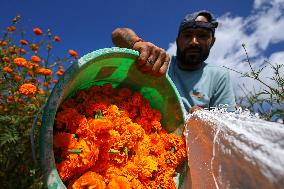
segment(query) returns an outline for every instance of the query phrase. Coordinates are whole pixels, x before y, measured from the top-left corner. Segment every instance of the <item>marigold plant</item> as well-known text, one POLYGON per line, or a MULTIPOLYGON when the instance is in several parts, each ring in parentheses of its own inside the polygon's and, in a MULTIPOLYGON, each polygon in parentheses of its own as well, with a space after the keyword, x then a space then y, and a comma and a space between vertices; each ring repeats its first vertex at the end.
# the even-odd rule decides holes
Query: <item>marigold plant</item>
POLYGON ((53 143, 57 169, 61 178, 69 188, 82 188, 86 187, 93 188, 124 189, 129 188, 152 188, 175 189, 175 184, 173 178, 176 168, 185 160, 186 152, 184 136, 177 136, 166 132, 162 127, 160 122, 161 118, 160 112, 151 108, 149 101, 142 97, 139 92, 133 92, 126 88, 112 88, 111 84, 106 84, 102 86, 92 86, 91 88, 79 91, 75 97, 65 100, 61 105, 56 115, 54 129, 54 139, 53 143))
MULTIPOLYGON (((26 32, 17 26, 21 17, 15 16, 11 25, 7 27, 2 31, 3 35, 0 39, 0 132, 0 172, 1 188, 42 188, 43 184, 38 164, 32 158, 32 150, 30 139, 30 135, 34 119, 36 114, 47 100, 53 86, 57 81, 60 74, 54 74, 59 71, 63 74, 63 70, 62 64, 66 62, 72 62, 74 58, 68 56, 68 52, 66 52, 66 58, 54 58, 52 46, 56 45, 60 38, 56 36, 55 40, 51 30, 45 31, 39 28, 29 29, 26 32)), ((36 143, 38 136, 38 127, 42 124, 40 119, 36 122, 35 135, 36 143)), ((39 147, 36 144, 35 148, 39 147)))

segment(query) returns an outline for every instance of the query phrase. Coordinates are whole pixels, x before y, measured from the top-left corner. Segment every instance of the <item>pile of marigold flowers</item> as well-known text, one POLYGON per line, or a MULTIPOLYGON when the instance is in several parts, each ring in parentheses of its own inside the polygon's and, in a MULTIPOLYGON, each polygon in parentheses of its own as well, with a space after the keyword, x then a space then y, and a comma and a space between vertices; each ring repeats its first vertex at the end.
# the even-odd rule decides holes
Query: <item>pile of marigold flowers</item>
POLYGON ((127 88, 113 88, 111 84, 106 84, 102 86, 93 86, 89 89, 81 90, 77 93, 75 97, 65 100, 60 106, 56 116, 54 128, 54 151, 57 169, 61 179, 66 184, 68 188, 74 188, 123 189, 131 188, 140 189, 147 188, 152 189, 157 188, 170 189, 177 188, 173 179, 177 166, 183 163, 186 156, 186 151, 184 137, 167 133, 162 127, 160 122, 161 118, 160 112, 152 108, 147 100, 143 98, 139 92, 133 92, 127 88))

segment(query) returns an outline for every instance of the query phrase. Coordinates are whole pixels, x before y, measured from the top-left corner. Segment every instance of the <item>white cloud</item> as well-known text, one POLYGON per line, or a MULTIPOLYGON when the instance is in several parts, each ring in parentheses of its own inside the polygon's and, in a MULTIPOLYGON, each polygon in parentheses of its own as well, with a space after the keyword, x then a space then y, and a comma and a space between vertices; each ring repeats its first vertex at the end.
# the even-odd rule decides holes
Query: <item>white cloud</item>
MULTIPOLYGON (((273 64, 277 63, 282 65, 284 61, 284 51, 275 52, 268 57, 265 57, 264 53, 269 46, 269 45, 284 42, 284 35, 282 35, 284 31, 284 0, 271 0, 268 2, 265 0, 255 0, 253 9, 250 16, 246 17, 233 17, 229 12, 218 18, 220 24, 216 32, 216 41, 207 60, 207 62, 216 64, 234 69, 242 72, 246 72, 250 71, 249 63, 245 62, 246 58, 245 52, 242 47, 242 43, 245 43, 253 68, 256 69, 264 65, 265 60, 267 60, 273 64)), ((244 95, 239 86, 245 85, 247 89, 254 90, 252 89, 259 90, 262 86, 259 82, 255 82, 253 79, 245 78, 240 78, 240 74, 231 71, 231 75, 235 91, 238 97, 244 95)), ((268 84, 273 85, 273 84, 269 78, 273 75, 273 69, 266 68, 262 73, 262 77, 268 84)), ((176 44, 174 42, 169 44, 168 53, 173 55, 176 51, 176 44)), ((281 69, 281 74, 284 75, 284 69, 281 69)))

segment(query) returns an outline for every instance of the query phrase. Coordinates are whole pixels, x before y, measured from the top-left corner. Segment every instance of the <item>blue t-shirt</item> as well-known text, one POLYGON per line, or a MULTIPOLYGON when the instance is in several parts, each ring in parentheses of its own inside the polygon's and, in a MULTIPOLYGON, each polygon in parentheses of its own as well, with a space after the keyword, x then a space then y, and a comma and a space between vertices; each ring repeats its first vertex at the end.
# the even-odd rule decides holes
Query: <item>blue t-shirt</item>
POLYGON ((178 61, 175 56, 172 56, 168 71, 168 75, 171 79, 175 85, 182 99, 184 106, 187 111, 193 106, 198 106, 204 108, 210 109, 216 107, 221 108, 219 107, 227 108, 227 111, 234 111, 236 103, 232 85, 230 79, 229 71, 224 68, 215 65, 211 65, 204 62, 201 68, 197 70, 191 71, 183 70, 178 67, 177 62, 178 61))

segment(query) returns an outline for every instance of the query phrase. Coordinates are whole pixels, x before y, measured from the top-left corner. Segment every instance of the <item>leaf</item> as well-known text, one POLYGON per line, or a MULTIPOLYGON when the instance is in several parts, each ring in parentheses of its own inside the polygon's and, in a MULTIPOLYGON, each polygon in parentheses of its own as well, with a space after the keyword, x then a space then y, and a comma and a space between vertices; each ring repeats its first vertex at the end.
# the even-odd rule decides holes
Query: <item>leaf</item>
POLYGON ((69 153, 78 154, 82 152, 81 149, 71 149, 67 150, 69 153))
POLYGON ((123 150, 127 157, 128 155, 129 157, 129 151, 127 147, 124 147, 123 150))
POLYGON ((110 149, 108 152, 112 154, 116 154, 121 152, 120 151, 115 149, 110 149))
POLYGON ((6 144, 9 143, 11 143, 16 144, 20 138, 18 131, 13 127, 9 128, 10 127, 6 127, 6 129, 3 129, 2 133, 0 135, 0 145, 1 147, 6 144))
POLYGON ((103 118, 103 115, 101 110, 99 109, 95 114, 95 116, 94 114, 95 119, 99 119, 103 118))

